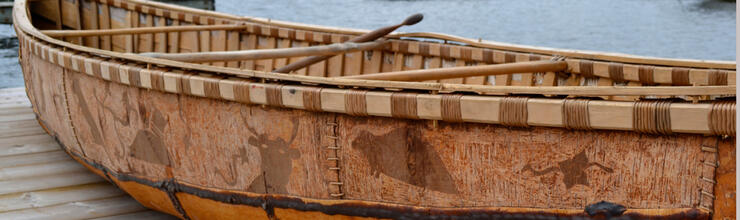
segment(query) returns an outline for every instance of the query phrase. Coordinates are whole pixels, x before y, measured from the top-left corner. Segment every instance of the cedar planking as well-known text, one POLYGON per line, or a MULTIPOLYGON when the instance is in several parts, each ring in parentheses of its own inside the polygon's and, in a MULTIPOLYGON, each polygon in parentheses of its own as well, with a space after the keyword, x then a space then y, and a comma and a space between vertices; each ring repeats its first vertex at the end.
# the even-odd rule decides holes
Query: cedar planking
POLYGON ((43 4, 31 4, 26 15, 26 1, 16 1, 15 19, 27 89, 38 119, 72 156, 93 171, 114 182, 146 206, 183 218, 234 218, 252 215, 256 218, 347 217, 396 218, 415 216, 444 217, 521 215, 530 217, 599 218, 592 210, 617 211, 620 204, 627 210, 616 215, 659 218, 721 219, 734 217, 734 199, 725 195, 734 190, 735 100, 735 69, 719 61, 693 61, 552 50, 477 42, 440 34, 388 35, 389 47, 340 55, 286 75, 268 72, 298 60, 285 58, 195 64, 145 57, 130 53, 153 52, 202 52, 316 46, 346 41, 363 32, 233 16, 135 0, 95 0, 97 12, 85 10, 87 3, 76 2, 78 16, 63 22, 43 4), (399 71, 530 62, 538 60, 563 60, 568 67, 561 72, 518 74, 421 82, 395 82, 336 78, 399 71), (51 33, 74 33, 72 29, 126 29, 125 35, 55 38, 45 35, 30 24, 29 16, 48 16, 42 22, 64 25, 51 33), (233 25, 247 28, 154 32, 140 32, 151 26, 167 28, 180 25, 214 26, 233 25), (402 39, 397 36, 419 36, 444 39, 446 43, 402 39), (87 41, 99 37, 99 48, 87 41), (448 44, 446 40, 461 42, 468 45, 448 44), (597 204, 604 199, 613 205, 597 204))

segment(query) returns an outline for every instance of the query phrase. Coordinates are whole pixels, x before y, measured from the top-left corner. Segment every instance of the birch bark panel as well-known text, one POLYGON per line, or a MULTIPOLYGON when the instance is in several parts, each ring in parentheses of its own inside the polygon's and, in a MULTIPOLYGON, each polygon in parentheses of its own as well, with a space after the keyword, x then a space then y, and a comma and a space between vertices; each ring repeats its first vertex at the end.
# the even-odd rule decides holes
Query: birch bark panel
POLYGON ((36 92, 35 90, 40 87, 36 83, 31 81, 33 74, 34 65, 37 65, 31 61, 34 60, 35 56, 31 45, 25 45, 31 47, 27 47, 21 46, 19 50, 19 56, 23 57, 27 57, 30 59, 19 59, 19 64, 21 65, 24 83, 25 88, 25 92, 28 98, 30 103, 32 103, 32 109, 35 114, 39 114, 36 104, 37 104, 36 92))
POLYGON ((367 120, 343 116, 340 119, 342 139, 342 177, 346 199, 365 199, 413 205, 436 206, 501 206, 579 209, 596 202, 607 200, 633 208, 682 208, 693 207, 697 199, 699 174, 696 167, 700 166, 699 156, 702 136, 696 135, 674 136, 652 136, 632 132, 602 131, 572 131, 554 128, 511 129, 502 126, 478 124, 441 124, 436 130, 424 121, 407 121, 379 118, 367 120))
POLYGON ((294 110, 267 109, 257 106, 248 106, 237 103, 150 91, 108 82, 82 74, 74 73, 66 81, 71 104, 72 118, 77 130, 77 135, 88 156, 115 171, 155 178, 174 178, 184 182, 218 188, 253 192, 292 195, 314 198, 329 198, 325 177, 329 171, 326 161, 329 152, 320 148, 323 135, 320 125, 325 123, 325 114, 317 114, 294 110))
MULTIPOLYGON (((138 108, 140 95, 137 89, 129 89, 121 84, 111 83, 107 86, 100 86, 110 82, 87 76, 67 69, 68 75, 64 82, 67 86, 67 90, 71 120, 75 127, 76 138, 83 149, 85 155, 113 170, 127 173, 133 170, 141 170, 148 169, 147 173, 159 175, 165 175, 164 170, 161 166, 159 169, 151 168, 146 164, 133 162, 129 159, 130 155, 135 154, 150 153, 152 152, 133 152, 129 150, 129 145, 134 142, 139 128, 144 127, 139 112, 132 110, 138 108), (157 170, 160 172, 153 172, 148 170, 157 170)), ((140 138, 148 139, 151 137, 144 134, 140 138)))
POLYGON ((269 219, 267 213, 261 207, 257 207, 245 205, 230 204, 207 199, 185 193, 177 193, 178 199, 183 208, 191 219, 269 219))
POLYGON ((721 139, 718 143, 718 167, 715 172, 715 180, 717 183, 714 187, 714 194, 716 198, 713 205, 714 207, 714 213, 713 218, 718 220, 721 219, 734 219, 736 214, 736 209, 735 202, 737 194, 736 191, 736 140, 733 138, 729 138, 725 139, 721 139))
POLYGON ((327 198, 325 184, 322 177, 328 170, 320 166, 326 155, 320 151, 320 116, 295 110, 264 109, 258 106, 245 106, 241 104, 216 101, 182 95, 180 108, 184 116, 183 127, 173 132, 187 135, 184 143, 173 142, 167 146, 178 148, 174 156, 182 161, 182 166, 175 170, 175 177, 184 181, 199 184, 204 184, 220 188, 245 190, 250 192, 295 195, 316 198, 327 198))
MULTIPOLYGON (((189 97, 179 96, 179 102, 165 105, 158 105, 154 108, 165 110, 174 108, 178 115, 176 121, 170 120, 175 125, 169 133, 174 138, 167 140, 168 148, 172 149, 173 155, 178 165, 172 172, 176 179, 193 184, 206 185, 227 189, 245 190, 261 173, 259 165, 260 158, 258 148, 250 147, 252 140, 246 131, 251 128, 247 126, 242 114, 245 114, 238 105, 208 100, 196 101, 189 97), (220 109, 213 112, 214 107, 220 109)), ((151 99, 150 103, 156 105, 155 99, 151 99)))
POLYGON ((29 74, 23 77, 27 80, 28 91, 33 94, 33 98, 32 103, 37 111, 38 118, 52 135, 59 139, 59 141, 67 146, 73 151, 80 153, 82 152, 76 142, 73 134, 72 127, 69 123, 69 119, 63 84, 59 83, 63 81, 63 69, 55 64, 45 61, 34 55, 25 58, 30 60, 29 65, 24 68, 24 72, 29 70, 29 74))

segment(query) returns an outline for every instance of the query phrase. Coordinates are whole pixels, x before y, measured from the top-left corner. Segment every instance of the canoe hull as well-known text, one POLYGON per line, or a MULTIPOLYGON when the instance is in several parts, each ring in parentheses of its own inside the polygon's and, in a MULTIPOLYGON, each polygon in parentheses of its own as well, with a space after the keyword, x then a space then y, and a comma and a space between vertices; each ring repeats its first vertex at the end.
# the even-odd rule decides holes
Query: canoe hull
POLYGON ((71 155, 99 174, 111 180, 146 206, 181 217, 196 218, 251 216, 257 217, 282 216, 295 219, 299 216, 395 218, 418 216, 451 215, 502 216, 506 215, 585 216, 584 207, 605 200, 628 207, 626 214, 671 218, 709 218, 709 212, 699 208, 715 202, 705 194, 733 190, 734 185, 711 184, 701 178, 716 175, 719 181, 735 180, 730 163, 722 163, 722 169, 702 165, 714 161, 732 161, 729 156, 734 154, 734 138, 685 134, 674 136, 646 135, 628 131, 578 131, 556 128, 510 128, 499 125, 439 122, 377 117, 362 117, 343 114, 286 109, 156 91, 124 85, 58 65, 38 55, 22 50, 22 61, 29 94, 40 121, 65 147, 71 155), (536 207, 530 209, 500 207, 536 207))

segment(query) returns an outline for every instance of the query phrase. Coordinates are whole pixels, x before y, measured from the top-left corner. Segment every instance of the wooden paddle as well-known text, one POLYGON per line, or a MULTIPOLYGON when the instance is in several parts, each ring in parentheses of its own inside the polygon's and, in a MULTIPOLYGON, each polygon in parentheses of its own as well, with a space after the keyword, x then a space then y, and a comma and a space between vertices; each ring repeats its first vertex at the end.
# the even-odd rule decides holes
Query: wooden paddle
POLYGON ((236 51, 194 52, 196 53, 139 53, 138 55, 185 62, 192 62, 196 63, 209 62, 234 61, 281 58, 294 57, 298 57, 316 55, 334 55, 338 54, 358 51, 379 49, 385 46, 389 42, 381 40, 372 42, 358 43, 354 43, 350 42, 308 47, 283 48, 273 49, 244 50, 236 51))
MULTIPOLYGON (((349 40, 348 42, 360 43, 374 40, 384 36, 392 32, 402 26, 409 25, 413 25, 419 22, 423 19, 423 14, 414 14, 405 19, 402 23, 395 25, 384 27, 362 35, 349 40)), ((281 73, 286 73, 306 67, 318 62, 331 58, 334 55, 323 55, 321 56, 313 56, 302 59, 275 70, 272 72, 281 73)))
POLYGON ((371 74, 348 76, 337 78, 351 79, 386 80, 391 81, 413 81, 436 80, 477 76, 502 75, 516 73, 554 72, 564 71, 568 65, 565 61, 531 61, 529 62, 522 62, 502 64, 457 67, 428 69, 390 72, 371 74))

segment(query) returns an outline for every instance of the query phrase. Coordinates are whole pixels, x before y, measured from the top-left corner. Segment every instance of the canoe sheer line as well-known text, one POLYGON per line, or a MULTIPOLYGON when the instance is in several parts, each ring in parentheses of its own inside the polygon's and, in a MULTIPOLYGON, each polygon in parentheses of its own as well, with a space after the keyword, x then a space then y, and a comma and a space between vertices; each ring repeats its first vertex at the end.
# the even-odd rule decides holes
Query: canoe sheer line
MULTIPOLYGON (((735 102, 715 101, 693 103, 681 102, 668 102, 662 99, 633 102, 593 100, 575 104, 570 99, 456 94, 432 94, 421 92, 326 88, 312 86, 257 82, 245 79, 231 78, 147 68, 142 66, 114 61, 107 61, 53 48, 20 34, 21 47, 32 55, 77 73, 117 83, 165 92, 279 107, 362 115, 417 119, 472 122, 499 124, 515 127, 542 126, 578 129, 632 130, 640 132, 660 134, 675 133, 692 133, 722 135, 735 135, 735 102)), ((471 87, 470 91, 511 94, 594 95, 637 95, 649 98, 678 94, 703 95, 723 95, 735 93, 735 86, 701 86, 605 87, 575 86, 547 87, 507 86, 502 87, 466 85, 471 87)), ((447 84, 440 84, 439 91, 444 91, 447 84)), ((452 85, 458 90, 460 85, 452 85)))
POLYGON ((604 201, 587 205, 582 209, 566 209, 491 207, 430 207, 403 205, 382 202, 340 199, 316 199, 286 195, 264 194, 240 191, 213 189, 173 178, 165 179, 154 179, 140 175, 120 173, 81 155, 62 144, 62 148, 75 159, 113 183, 132 183, 162 191, 165 194, 153 194, 167 196, 161 201, 170 201, 175 210, 184 218, 188 216, 184 207, 180 204, 178 195, 185 193, 200 198, 226 204, 251 206, 260 208, 268 215, 275 215, 275 208, 293 210, 303 212, 320 213, 329 216, 353 216, 388 219, 417 218, 421 217, 438 218, 448 218, 452 216, 464 217, 475 216, 487 218, 498 218, 504 216, 519 216, 525 218, 602 219, 606 216, 613 217, 622 217, 638 219, 709 219, 712 211, 700 208, 642 209, 630 209, 621 205, 604 201))
MULTIPOLYGON (((31 25, 28 18, 27 11, 21 9, 25 8, 26 1, 17 1, 14 13, 19 17, 18 28, 32 35, 33 37, 63 48, 87 53, 93 56, 108 57, 159 66, 171 67, 246 78, 256 77, 265 79, 340 86, 433 90, 444 88, 451 91, 468 91, 482 93, 489 91, 488 86, 454 85, 450 84, 420 82, 416 83, 343 79, 323 77, 292 75, 270 73, 218 66, 188 63, 140 56, 80 46, 52 38, 41 33, 31 25)), ((612 76, 616 79, 622 78, 626 81, 635 82, 678 85, 686 85, 687 78, 689 85, 734 85, 735 77, 735 71, 716 69, 704 69, 615 63, 567 58, 568 68, 567 72, 578 74, 582 68, 585 74, 608 79, 612 76)), ((393 51, 406 53, 417 52, 421 55, 440 54, 441 59, 449 57, 475 61, 479 60, 491 63, 504 63, 548 59, 548 55, 540 55, 506 51, 498 51, 493 49, 464 47, 449 45, 432 44, 427 42, 411 42, 395 40, 391 40, 391 47, 393 51)), ((182 18, 186 21, 198 24, 233 23, 235 20, 195 15, 187 15, 182 11, 175 11, 164 8, 155 8, 147 6, 146 2, 134 1, 135 5, 120 1, 109 1, 101 0, 100 2, 114 6, 176 19, 182 18)), ((349 39, 349 35, 325 33, 313 33, 306 31, 287 29, 277 25, 247 24, 247 32, 260 35, 311 40, 318 42, 324 39, 343 41, 349 39)), ((697 62, 694 67, 711 68, 735 68, 721 63, 711 62, 697 62)), ((659 62, 655 62, 662 65, 668 65, 659 62)))

